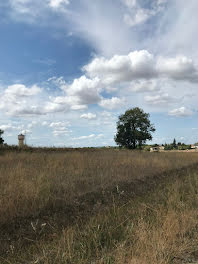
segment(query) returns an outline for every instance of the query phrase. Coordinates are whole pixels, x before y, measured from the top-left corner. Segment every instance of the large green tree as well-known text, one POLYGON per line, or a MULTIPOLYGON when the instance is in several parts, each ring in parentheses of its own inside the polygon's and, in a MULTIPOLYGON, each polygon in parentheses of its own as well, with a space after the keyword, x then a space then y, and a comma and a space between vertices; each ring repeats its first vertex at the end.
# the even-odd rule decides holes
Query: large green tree
POLYGON ((0 144, 1 146, 4 142, 3 138, 2 137, 2 133, 3 135, 4 131, 0 129, 0 144))
POLYGON ((139 145, 140 149, 142 145, 143 144, 148 140, 152 140, 152 135, 151 133, 155 131, 155 127, 151 123, 149 119, 150 115, 146 113, 141 109, 137 107, 126 111, 124 114, 119 116, 119 119, 117 123, 117 133, 115 137, 115 142, 120 146, 127 147, 125 148, 132 149, 136 149, 139 145))

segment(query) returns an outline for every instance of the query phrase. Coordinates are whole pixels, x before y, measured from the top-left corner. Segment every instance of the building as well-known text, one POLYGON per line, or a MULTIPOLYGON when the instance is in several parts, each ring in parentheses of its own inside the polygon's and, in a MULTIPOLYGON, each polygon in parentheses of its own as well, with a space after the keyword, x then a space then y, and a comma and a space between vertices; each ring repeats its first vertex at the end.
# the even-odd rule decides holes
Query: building
POLYGON ((21 134, 19 135, 18 136, 18 143, 19 147, 23 147, 24 145, 25 135, 21 134))
POLYGON ((156 147, 151 147, 150 150, 150 152, 159 152, 164 151, 164 146, 154 146, 156 147))
POLYGON ((192 145, 191 144, 191 149, 198 149, 198 144, 197 143, 192 145))

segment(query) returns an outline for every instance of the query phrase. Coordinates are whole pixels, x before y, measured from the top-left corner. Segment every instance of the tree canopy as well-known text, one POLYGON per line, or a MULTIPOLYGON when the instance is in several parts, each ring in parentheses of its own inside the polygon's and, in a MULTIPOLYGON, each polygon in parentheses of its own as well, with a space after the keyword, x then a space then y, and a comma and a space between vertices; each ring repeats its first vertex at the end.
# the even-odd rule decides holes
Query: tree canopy
POLYGON ((152 140, 152 136, 151 133, 155 131, 155 127, 151 123, 149 119, 150 115, 146 113, 141 109, 137 107, 126 111, 124 114, 119 116, 119 119, 117 123, 117 133, 115 137, 115 142, 120 146, 127 147, 125 148, 131 149, 135 149, 139 146, 141 149, 142 144, 146 143, 146 140, 152 140))
POLYGON ((2 137, 2 133, 3 135, 4 131, 0 129, 0 144, 1 146, 4 142, 3 138, 2 137))

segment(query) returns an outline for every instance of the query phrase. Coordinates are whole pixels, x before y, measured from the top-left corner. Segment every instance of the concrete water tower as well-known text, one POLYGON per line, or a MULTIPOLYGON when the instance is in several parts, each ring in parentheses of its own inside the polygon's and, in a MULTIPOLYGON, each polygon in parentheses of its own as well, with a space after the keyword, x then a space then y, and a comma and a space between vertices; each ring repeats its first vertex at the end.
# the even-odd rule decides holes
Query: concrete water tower
POLYGON ((19 135, 18 136, 18 143, 19 147, 23 147, 24 145, 25 135, 21 134, 19 135))

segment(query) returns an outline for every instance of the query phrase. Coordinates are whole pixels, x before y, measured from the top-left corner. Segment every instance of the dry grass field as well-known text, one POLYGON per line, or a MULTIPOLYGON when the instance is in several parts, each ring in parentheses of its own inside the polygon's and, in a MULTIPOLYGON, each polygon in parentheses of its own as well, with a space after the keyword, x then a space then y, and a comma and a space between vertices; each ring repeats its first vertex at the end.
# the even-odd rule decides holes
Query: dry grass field
POLYGON ((0 263, 24 264, 28 263, 49 264, 123 264, 157 264, 180 263, 189 258, 195 258, 198 245, 197 233, 198 229, 198 153, 149 153, 136 151, 118 150, 99 150, 71 151, 9 152, 5 152, 0 155, 0 263))

